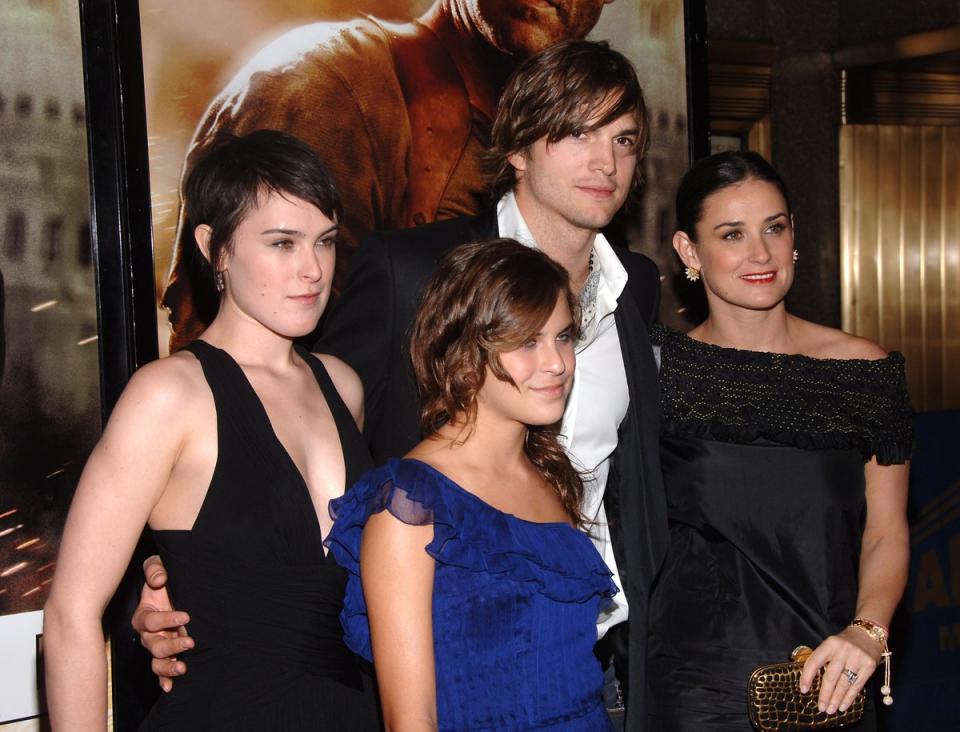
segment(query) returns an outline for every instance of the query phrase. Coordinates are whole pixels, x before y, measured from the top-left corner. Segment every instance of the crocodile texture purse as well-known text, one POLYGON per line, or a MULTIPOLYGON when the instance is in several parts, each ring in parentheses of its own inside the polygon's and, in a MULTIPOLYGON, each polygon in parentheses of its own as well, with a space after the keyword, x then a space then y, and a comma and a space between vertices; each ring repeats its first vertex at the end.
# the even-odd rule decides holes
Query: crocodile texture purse
POLYGON ((748 684, 748 705, 750 721, 760 732, 791 732, 795 730, 812 730, 844 727, 860 720, 864 713, 865 693, 862 689, 849 708, 841 713, 827 714, 818 710, 817 703, 823 672, 822 668, 806 694, 800 691, 799 682, 804 663, 813 651, 807 646, 798 646, 791 655, 792 661, 761 666, 751 674, 748 684))

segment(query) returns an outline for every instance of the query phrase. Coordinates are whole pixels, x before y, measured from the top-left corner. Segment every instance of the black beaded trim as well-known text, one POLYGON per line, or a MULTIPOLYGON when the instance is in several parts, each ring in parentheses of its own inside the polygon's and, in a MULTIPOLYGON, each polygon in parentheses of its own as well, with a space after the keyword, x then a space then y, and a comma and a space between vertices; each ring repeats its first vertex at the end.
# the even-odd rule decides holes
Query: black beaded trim
POLYGON ((762 439, 806 449, 857 448, 866 461, 875 455, 881 465, 907 462, 913 450, 913 426, 902 355, 895 352, 880 360, 820 359, 799 355, 746 351, 706 344, 659 324, 651 332, 653 342, 661 347, 661 402, 663 435, 690 436, 729 442, 747 443, 762 439))

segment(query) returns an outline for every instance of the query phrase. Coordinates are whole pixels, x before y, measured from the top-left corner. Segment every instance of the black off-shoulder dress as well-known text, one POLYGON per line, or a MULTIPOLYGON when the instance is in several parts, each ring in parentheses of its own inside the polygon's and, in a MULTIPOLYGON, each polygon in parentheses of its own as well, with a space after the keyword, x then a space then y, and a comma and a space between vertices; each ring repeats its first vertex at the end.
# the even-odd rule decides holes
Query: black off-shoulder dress
MULTIPOLYGON (((650 630, 651 730, 752 730, 747 713, 747 680, 757 665, 788 660, 791 650, 801 643, 814 647, 853 620, 858 587, 858 567, 866 509, 864 463, 875 456, 880 464, 905 463, 912 449, 912 418, 906 391, 903 357, 896 352, 881 360, 834 360, 715 347, 658 325, 653 340, 661 349, 662 462, 670 525, 670 548, 651 600, 650 630)), ((874 728, 872 703, 857 730, 874 728)))

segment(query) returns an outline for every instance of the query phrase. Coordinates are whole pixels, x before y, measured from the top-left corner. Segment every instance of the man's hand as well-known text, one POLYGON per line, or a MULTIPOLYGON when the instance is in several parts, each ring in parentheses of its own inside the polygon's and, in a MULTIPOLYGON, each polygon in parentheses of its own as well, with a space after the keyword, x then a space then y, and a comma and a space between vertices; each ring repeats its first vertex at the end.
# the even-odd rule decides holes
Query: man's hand
POLYGON ((186 673, 186 665, 177 658, 177 654, 194 647, 194 640, 187 635, 185 626, 189 621, 189 614, 172 609, 166 588, 167 574, 160 558, 154 555, 145 560, 143 567, 146 580, 141 592, 141 599, 132 619, 132 626, 140 635, 141 643, 153 657, 151 667, 165 693, 173 688, 173 678, 186 673))

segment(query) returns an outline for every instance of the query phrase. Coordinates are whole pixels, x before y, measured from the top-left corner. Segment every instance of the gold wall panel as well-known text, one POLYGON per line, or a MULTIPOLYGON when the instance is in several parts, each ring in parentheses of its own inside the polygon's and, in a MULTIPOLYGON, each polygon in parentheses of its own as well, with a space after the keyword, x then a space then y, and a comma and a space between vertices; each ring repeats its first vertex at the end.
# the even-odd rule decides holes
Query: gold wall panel
POLYGON ((960 74, 900 71, 889 71, 873 68, 844 69, 842 80, 843 93, 841 114, 846 123, 855 124, 909 125, 950 126, 960 124, 960 74))
POLYGON ((840 157, 842 313, 843 329, 875 341, 888 350, 900 350, 906 358, 910 396, 917 411, 960 408, 960 127, 869 125, 845 125, 840 129, 840 157))

